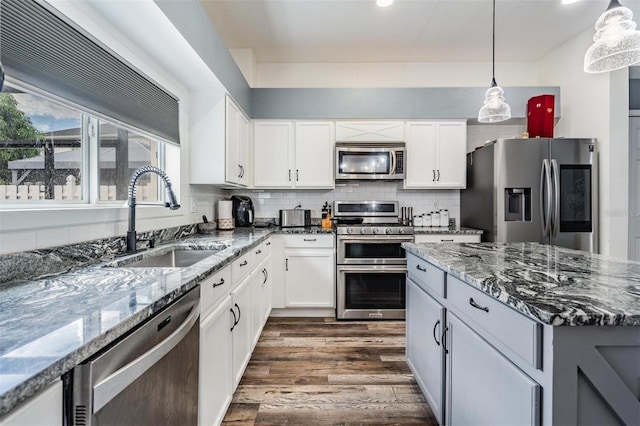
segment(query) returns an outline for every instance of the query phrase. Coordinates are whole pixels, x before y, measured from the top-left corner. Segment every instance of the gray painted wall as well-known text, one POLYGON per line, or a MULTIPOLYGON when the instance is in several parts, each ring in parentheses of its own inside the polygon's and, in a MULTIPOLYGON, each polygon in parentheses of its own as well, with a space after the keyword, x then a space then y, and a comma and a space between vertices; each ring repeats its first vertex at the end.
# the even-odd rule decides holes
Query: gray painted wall
MULTIPOLYGON (((475 120, 482 104, 487 87, 473 88, 366 88, 362 89, 324 88, 310 88, 306 89, 280 88, 251 89, 198 0, 154 0, 157 5, 191 45, 225 87, 230 94, 251 118, 260 119, 459 119, 475 120)), ((526 103, 530 97, 545 94, 555 94, 555 116, 560 117, 560 87, 505 87, 505 97, 511 108, 513 118, 526 118, 526 103)))
MULTIPOLYGON (((311 119, 316 118, 337 119, 476 119, 487 88, 402 88, 330 89, 254 88, 252 92, 252 119, 311 119)), ((510 105, 513 118, 525 118, 528 98, 544 94, 555 94, 555 116, 559 118, 560 106, 560 87, 510 87, 504 89, 506 101, 510 105)))
POLYGON ((217 31, 209 19, 205 11, 198 0, 153 0, 213 72, 231 95, 247 114, 251 117, 251 89, 217 31))

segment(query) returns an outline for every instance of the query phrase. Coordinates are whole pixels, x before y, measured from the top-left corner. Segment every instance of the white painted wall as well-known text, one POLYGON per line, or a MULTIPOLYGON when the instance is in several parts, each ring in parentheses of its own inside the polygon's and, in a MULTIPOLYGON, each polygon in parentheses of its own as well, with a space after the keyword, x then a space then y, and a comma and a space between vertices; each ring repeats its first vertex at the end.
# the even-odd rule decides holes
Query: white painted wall
MULTIPOLYGON (((491 82, 491 62, 482 63, 260 63, 256 64, 255 87, 264 88, 384 88, 415 87, 489 87, 491 82)), ((528 62, 496 63, 496 80, 502 86, 532 86, 537 85, 538 76, 536 63, 528 62)), ((244 69, 244 64, 240 64, 240 68, 244 69)))
MULTIPOLYGON (((166 17, 151 0, 132 2, 81 2, 61 0, 50 0, 51 4, 135 67, 180 99, 181 176, 171 180, 180 183, 180 197, 181 209, 174 211, 160 207, 137 207, 137 230, 144 231, 199 222, 203 213, 213 218, 213 205, 227 192, 212 188, 193 188, 188 184, 189 146, 189 121, 191 104, 190 91, 205 86, 210 89, 221 84, 175 29, 166 17), (196 213, 190 208, 194 202, 196 207, 196 213)), ((87 206, 83 205, 48 207, 44 203, 40 209, 25 209, 9 208, 6 203, 0 203, 0 254, 50 247, 101 238, 126 235, 128 207, 120 205, 87 206)))
POLYGON ((628 69, 609 73, 591 74, 583 73, 583 62, 584 54, 592 42, 593 30, 589 29, 561 46, 553 52, 541 59, 540 64, 539 85, 560 85, 562 95, 561 118, 555 128, 555 137, 596 137, 599 141, 600 178, 599 195, 600 253, 609 255, 626 258, 628 243, 628 130, 628 69))

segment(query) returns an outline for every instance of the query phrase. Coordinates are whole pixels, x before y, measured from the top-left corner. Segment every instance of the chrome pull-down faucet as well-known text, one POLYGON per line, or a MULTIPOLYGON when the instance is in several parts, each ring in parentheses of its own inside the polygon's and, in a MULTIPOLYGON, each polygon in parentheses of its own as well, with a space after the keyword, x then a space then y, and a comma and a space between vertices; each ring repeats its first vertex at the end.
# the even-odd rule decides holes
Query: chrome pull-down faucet
POLYGON ((152 166, 144 166, 137 169, 133 174, 130 183, 128 193, 128 199, 129 211, 128 222, 127 241, 126 241, 128 253, 135 253, 137 242, 135 226, 136 189, 137 185, 137 182, 141 175, 150 172, 157 174, 163 181, 167 192, 168 202, 165 203, 165 207, 167 207, 171 210, 175 210, 180 208, 174 192, 173 192, 171 183, 165 172, 159 168, 152 166))

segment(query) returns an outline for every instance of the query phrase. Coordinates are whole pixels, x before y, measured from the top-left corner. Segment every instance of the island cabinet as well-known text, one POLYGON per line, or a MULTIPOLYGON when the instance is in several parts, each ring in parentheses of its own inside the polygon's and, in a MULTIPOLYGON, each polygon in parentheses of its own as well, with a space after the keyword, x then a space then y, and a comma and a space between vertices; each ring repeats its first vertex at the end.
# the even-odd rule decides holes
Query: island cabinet
POLYGON ((619 268, 635 281, 640 273, 640 266, 564 249, 532 243, 487 245, 457 245, 445 248, 427 244, 406 244, 408 276, 407 280, 406 349, 407 362, 440 425, 508 424, 513 425, 632 425, 640 424, 640 328, 638 324, 637 295, 627 293, 634 283, 611 273, 619 268), (553 283, 560 276, 562 285, 551 286, 540 282, 553 283), (476 288, 481 282, 486 291, 476 288), (581 278, 566 271, 575 271, 581 278))
POLYGON ((321 121, 254 121, 254 187, 259 188, 334 188, 334 152, 335 140, 334 123, 321 121))
POLYGON ((404 188, 445 189, 462 189, 466 187, 466 121, 424 121, 407 123, 407 137, 406 146, 407 154, 406 175, 404 183, 404 188))
POLYGON ((540 423, 540 386, 492 345, 501 338, 515 351, 521 352, 534 364, 539 361, 538 351, 540 334, 539 325, 506 307, 498 311, 499 303, 491 304, 480 294, 469 293, 465 287, 472 291, 476 291, 459 280, 452 285, 456 279, 447 275, 444 271, 413 255, 409 255, 407 287, 407 361, 439 424, 489 424, 536 425, 540 423), (456 305, 457 301, 467 298, 472 301, 469 307, 456 305), (476 318, 476 311, 488 318, 476 318), (491 327, 498 323, 496 330, 491 327), (495 335, 490 334, 487 329, 491 330, 495 335))

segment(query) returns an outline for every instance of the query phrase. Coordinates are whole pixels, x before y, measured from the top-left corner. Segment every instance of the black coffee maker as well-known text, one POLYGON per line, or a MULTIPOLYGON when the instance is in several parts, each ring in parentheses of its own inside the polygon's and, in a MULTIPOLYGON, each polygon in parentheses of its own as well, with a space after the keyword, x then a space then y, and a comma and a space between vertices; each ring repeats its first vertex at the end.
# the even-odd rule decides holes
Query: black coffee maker
POLYGON ((232 203, 233 201, 232 214, 235 221, 235 227, 248 227, 253 225, 254 221, 254 210, 253 203, 250 197, 247 196, 235 195, 231 197, 232 203))

